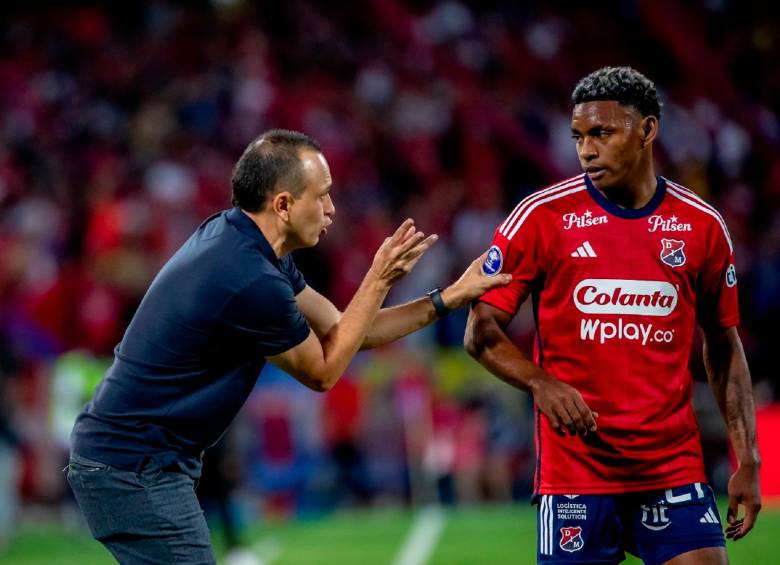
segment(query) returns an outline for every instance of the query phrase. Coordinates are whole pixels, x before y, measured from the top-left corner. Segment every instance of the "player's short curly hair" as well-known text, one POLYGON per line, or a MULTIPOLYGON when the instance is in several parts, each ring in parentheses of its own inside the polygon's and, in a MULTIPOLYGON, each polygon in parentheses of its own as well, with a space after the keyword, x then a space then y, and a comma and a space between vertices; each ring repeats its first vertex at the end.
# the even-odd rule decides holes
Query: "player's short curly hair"
POLYGON ((608 67, 598 69, 580 80, 574 89, 571 97, 574 105, 591 101, 614 100, 621 104, 635 108, 643 117, 652 115, 661 120, 661 105, 656 90, 655 84, 638 71, 630 67, 608 67))
POLYGON ((321 147, 314 139, 300 132, 281 129, 273 129, 265 132, 249 144, 234 168, 231 180, 232 188, 232 204, 250 212, 257 212, 263 209, 268 197, 283 189, 288 190, 297 198, 304 189, 301 177, 299 150, 306 148, 321 152, 321 147))

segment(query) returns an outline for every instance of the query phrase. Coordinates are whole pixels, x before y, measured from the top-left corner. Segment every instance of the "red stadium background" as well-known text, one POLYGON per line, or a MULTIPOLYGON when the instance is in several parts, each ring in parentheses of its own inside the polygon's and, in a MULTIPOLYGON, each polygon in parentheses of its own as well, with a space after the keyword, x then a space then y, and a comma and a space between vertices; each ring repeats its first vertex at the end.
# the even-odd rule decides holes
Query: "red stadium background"
MULTIPOLYGON (((55 514, 72 503, 62 477, 72 420, 93 388, 152 276, 204 217, 229 206, 230 169, 249 140, 268 127, 303 130, 320 141, 332 167, 337 212, 333 228, 318 248, 300 253, 296 260, 310 283, 344 307, 358 285, 378 244, 402 217, 413 216, 423 231, 440 233, 441 240, 390 298, 399 303, 450 280, 489 243, 493 230, 517 200, 540 186, 579 172, 569 127, 571 89, 581 76, 603 65, 632 65, 655 81, 665 104, 656 151, 658 171, 698 192, 722 211, 736 245, 742 318, 741 333, 752 371, 759 422, 765 495, 780 497, 780 379, 776 364, 780 293, 780 25, 751 2, 646 0, 627 2, 488 2, 372 0, 364 3, 147 0, 120 4, 39 2, 28 8, 0 7, 0 505, 7 515, 55 514)), ((458 313, 396 346, 357 359, 342 383, 326 396, 311 395, 288 377, 268 371, 218 453, 229 483, 256 493, 267 510, 286 516, 385 499, 401 504, 433 497, 445 502, 526 500, 534 458, 528 397, 490 378, 461 351, 465 313, 458 313)), ((695 349, 691 363, 710 481, 722 493, 731 469, 726 435, 695 349)), ((511 328, 519 344, 532 340, 531 316, 524 311, 511 328)))

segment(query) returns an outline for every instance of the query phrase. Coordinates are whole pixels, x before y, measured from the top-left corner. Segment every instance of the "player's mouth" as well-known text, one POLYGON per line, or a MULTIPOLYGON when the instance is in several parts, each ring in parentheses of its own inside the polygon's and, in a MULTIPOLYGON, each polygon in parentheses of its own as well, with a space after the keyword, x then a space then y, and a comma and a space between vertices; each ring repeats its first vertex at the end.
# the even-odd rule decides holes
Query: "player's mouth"
POLYGON ((332 223, 332 221, 330 221, 322 227, 320 234, 320 235, 324 235, 327 234, 328 228, 332 223))
POLYGON ((585 168, 585 171, 592 182, 598 180, 606 174, 606 169, 601 167, 590 166, 585 168))

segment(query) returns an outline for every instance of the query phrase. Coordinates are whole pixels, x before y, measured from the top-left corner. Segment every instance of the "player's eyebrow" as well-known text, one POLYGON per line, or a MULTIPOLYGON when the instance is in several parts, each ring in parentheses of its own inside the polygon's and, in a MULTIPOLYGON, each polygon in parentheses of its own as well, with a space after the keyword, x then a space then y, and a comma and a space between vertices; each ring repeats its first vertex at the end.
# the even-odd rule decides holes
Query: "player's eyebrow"
MULTIPOLYGON (((614 126, 605 124, 600 124, 589 127, 587 130, 587 135, 595 135, 601 132, 606 130, 610 130, 614 129, 614 126)), ((572 125, 571 130, 572 134, 582 135, 582 132, 576 127, 572 125)))

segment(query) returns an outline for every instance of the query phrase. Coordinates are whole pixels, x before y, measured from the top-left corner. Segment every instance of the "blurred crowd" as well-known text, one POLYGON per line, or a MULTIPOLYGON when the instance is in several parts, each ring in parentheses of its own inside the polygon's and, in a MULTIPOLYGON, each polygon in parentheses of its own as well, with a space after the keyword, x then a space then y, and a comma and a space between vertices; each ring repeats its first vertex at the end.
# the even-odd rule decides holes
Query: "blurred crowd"
MULTIPOLYGON (((39 3, 35 9, 0 7, 0 390, 0 483, 19 477, 23 500, 51 502, 66 496, 60 472, 71 420, 94 386, 151 278, 200 221, 230 204, 230 169, 248 142, 268 127, 302 130, 321 142, 334 176, 335 225, 317 248, 299 253, 297 260, 309 283, 343 307, 355 291, 378 245, 402 217, 413 216, 422 230, 442 238, 390 298, 398 303, 449 281, 486 248, 496 227, 521 196, 580 171, 569 130, 571 91, 579 78, 602 65, 633 65, 656 82, 664 103, 656 154, 659 172, 693 189, 721 209, 736 244, 744 340, 760 405, 780 395, 780 379, 771 358, 780 302, 780 25, 748 2, 648 0, 583 3, 370 0, 364 3, 146 0, 111 4, 39 3)), ((251 399, 244 418, 251 433, 239 442, 247 484, 294 480, 291 468, 276 477, 273 457, 291 457, 307 441, 357 502, 390 495, 409 500, 433 484, 440 500, 507 498, 520 491, 532 465, 527 397, 487 377, 459 352, 465 315, 459 313, 385 353, 361 358, 341 388, 326 396, 304 396, 317 410, 296 411, 270 384, 251 399), (285 426, 319 430, 301 444, 285 438, 285 426), (398 428, 418 416, 427 423, 398 428), (287 416, 274 419, 282 405, 287 416)), ((519 343, 528 343, 533 325, 522 315, 512 329, 519 343)), ((0 524, 13 503, 14 489, 0 487, 0 524)), ((696 379, 703 380, 701 364, 694 362, 696 379)))

